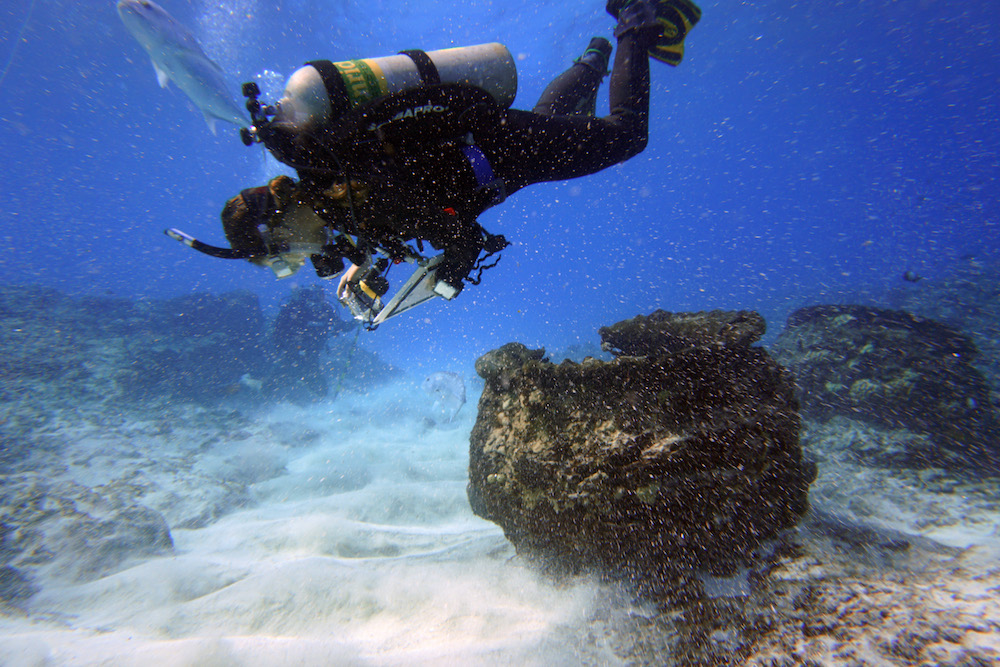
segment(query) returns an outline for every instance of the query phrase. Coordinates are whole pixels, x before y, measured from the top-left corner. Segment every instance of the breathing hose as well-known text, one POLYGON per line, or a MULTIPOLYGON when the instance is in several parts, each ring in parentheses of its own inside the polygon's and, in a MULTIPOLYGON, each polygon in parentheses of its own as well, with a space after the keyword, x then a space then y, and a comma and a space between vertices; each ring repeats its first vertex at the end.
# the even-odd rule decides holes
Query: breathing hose
POLYGON ((223 259, 248 259, 256 255, 252 252, 214 246, 204 243, 175 228, 164 230, 165 234, 171 238, 178 241, 191 248, 210 256, 223 259))

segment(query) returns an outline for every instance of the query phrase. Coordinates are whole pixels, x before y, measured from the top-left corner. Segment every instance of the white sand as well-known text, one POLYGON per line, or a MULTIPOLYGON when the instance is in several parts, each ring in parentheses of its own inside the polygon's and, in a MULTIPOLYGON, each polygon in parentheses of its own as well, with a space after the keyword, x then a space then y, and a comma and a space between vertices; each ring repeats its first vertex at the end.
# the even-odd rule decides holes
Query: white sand
MULTIPOLYGON (((468 437, 475 413, 475 404, 464 407, 455 424, 438 427, 426 418, 432 402, 407 383, 362 396, 349 396, 309 408, 285 406, 260 416, 261 428, 233 443, 223 438, 206 448, 199 445, 216 434, 194 431, 193 442, 173 441, 156 449, 136 438, 135 447, 148 474, 160 464, 176 466, 186 450, 194 478, 228 481, 261 478, 252 488, 259 505, 234 511, 200 529, 171 528, 176 552, 88 583, 69 585, 51 582, 31 599, 27 617, 0 620, 0 653, 3 665, 47 665, 506 664, 571 665, 586 660, 615 664, 612 654, 587 640, 587 621, 599 599, 597 586, 582 580, 559 585, 541 578, 517 560, 498 527, 472 516, 465 495, 468 437), (295 429, 301 429, 305 442, 295 443, 295 429), (267 435, 285 433, 283 444, 267 435)), ((75 477, 91 485, 112 476, 114 466, 96 458, 75 477)), ((91 433, 88 451, 101 449, 91 433)), ((126 446, 119 438, 113 449, 120 455, 126 446)), ((163 498, 162 488, 148 498, 163 498)))

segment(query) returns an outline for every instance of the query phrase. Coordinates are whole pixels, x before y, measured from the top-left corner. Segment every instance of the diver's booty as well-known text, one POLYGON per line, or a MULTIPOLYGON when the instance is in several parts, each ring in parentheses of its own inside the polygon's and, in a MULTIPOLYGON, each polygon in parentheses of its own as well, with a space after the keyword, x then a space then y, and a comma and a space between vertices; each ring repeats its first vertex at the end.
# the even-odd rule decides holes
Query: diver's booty
POLYGON ((600 73, 602 76, 608 72, 608 66, 612 51, 612 47, 609 41, 602 37, 593 37, 583 55, 576 62, 584 65, 600 73))
POLYGON ((648 40, 648 50, 651 57, 676 67, 681 61, 684 54, 684 40, 687 34, 701 18, 701 11, 691 0, 609 0, 606 6, 607 12, 620 21, 613 34, 617 37, 634 31, 644 42, 648 40))
POLYGON ((613 18, 618 19, 622 9, 633 2, 633 0, 608 0, 606 6, 606 10, 613 18))
POLYGON ((608 67, 612 51, 612 47, 609 41, 602 37, 593 37, 583 55, 574 62, 591 70, 597 75, 587 77, 582 81, 589 81, 588 92, 581 91, 581 96, 576 105, 569 113, 575 115, 595 116, 598 89, 603 78, 609 73, 608 67))

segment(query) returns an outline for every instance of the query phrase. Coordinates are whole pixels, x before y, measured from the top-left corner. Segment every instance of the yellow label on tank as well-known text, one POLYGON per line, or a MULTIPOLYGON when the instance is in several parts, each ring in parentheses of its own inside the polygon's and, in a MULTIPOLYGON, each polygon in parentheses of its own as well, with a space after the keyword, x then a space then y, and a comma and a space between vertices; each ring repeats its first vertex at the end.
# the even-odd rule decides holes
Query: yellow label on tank
POLYGON ((388 92, 388 85, 380 67, 374 60, 366 59, 364 60, 352 60, 333 63, 342 77, 350 104, 356 106, 381 96, 388 92))

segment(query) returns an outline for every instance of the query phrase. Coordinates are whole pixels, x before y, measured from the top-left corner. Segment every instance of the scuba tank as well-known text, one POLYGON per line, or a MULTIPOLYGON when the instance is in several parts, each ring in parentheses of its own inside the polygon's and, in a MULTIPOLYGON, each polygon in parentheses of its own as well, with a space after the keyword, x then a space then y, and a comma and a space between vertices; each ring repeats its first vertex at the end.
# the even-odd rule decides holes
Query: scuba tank
POLYGON ((517 77, 515 63, 508 49, 499 42, 426 52, 414 50, 391 56, 334 62, 318 60, 310 62, 292 74, 286 85, 283 98, 276 105, 274 120, 302 132, 321 127, 356 107, 385 95, 407 91, 426 85, 449 84, 465 84, 485 90, 504 108, 509 108, 517 92, 517 77))

